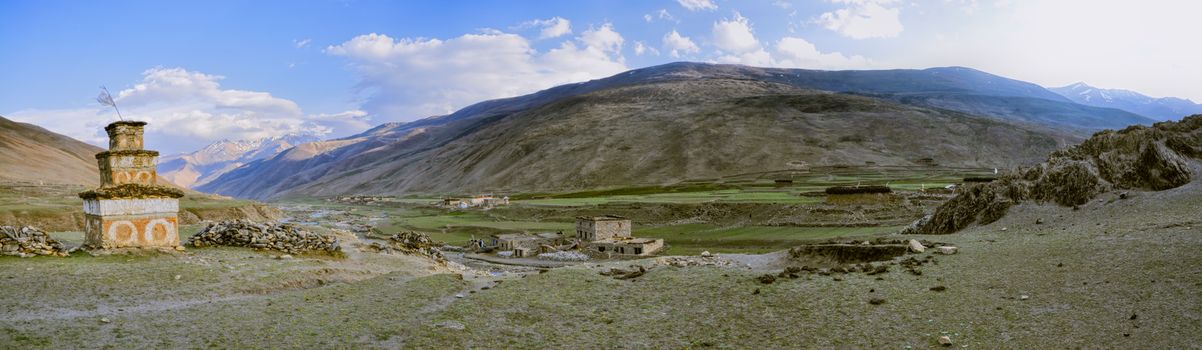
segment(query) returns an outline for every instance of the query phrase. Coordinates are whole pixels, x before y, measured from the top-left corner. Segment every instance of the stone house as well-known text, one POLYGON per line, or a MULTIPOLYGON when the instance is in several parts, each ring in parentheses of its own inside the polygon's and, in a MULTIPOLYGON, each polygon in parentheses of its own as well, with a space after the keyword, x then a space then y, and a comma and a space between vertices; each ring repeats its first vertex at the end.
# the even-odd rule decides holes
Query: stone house
POLYGON ((562 233, 540 233, 536 234, 520 233, 512 233, 510 234, 495 234, 491 236, 491 245, 502 251, 514 251, 514 257, 521 257, 528 256, 533 252, 541 253, 556 249, 558 247, 568 242, 562 233))
POLYGON ((618 237, 631 237, 631 220, 623 217, 611 215, 603 215, 605 216, 583 217, 585 216, 577 217, 576 224, 576 233, 578 238, 584 242, 590 242, 603 240, 618 237))
POLYGON ((628 255, 641 256, 650 255, 658 251, 663 248, 664 243, 663 239, 632 237, 615 237, 597 241, 590 242, 587 249, 594 250, 599 253, 614 255, 628 255))

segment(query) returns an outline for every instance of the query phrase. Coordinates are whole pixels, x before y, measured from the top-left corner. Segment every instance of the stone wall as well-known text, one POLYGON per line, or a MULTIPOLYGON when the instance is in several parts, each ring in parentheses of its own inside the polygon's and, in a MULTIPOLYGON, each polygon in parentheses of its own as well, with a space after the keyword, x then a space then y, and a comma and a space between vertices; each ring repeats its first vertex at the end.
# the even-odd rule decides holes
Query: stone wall
POLYGON ((577 218, 576 227, 578 238, 584 241, 595 241, 609 239, 617 237, 631 237, 631 220, 622 218, 608 217, 597 217, 593 218, 583 217, 577 218))

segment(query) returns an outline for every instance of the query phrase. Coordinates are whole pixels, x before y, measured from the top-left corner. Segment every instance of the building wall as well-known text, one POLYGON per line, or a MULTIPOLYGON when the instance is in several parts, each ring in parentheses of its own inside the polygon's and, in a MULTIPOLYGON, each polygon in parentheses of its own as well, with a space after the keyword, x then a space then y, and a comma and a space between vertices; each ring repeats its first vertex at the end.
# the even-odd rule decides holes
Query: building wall
POLYGON ((137 155, 109 155, 101 156, 98 160, 101 177, 101 183, 107 185, 118 185, 130 183, 152 185, 156 183, 157 174, 156 165, 156 157, 150 154, 139 154, 137 155))
POLYGON ((657 239, 644 243, 620 242, 594 242, 589 244, 588 248, 603 253, 607 253, 615 255, 637 255, 639 256, 650 255, 662 249, 664 243, 662 239, 657 239))
POLYGON ((179 246, 178 225, 178 219, 176 213, 161 213, 159 214, 129 215, 113 215, 109 216, 85 215, 85 245, 100 248, 146 247, 172 247, 179 246))
POLYGON ((631 237, 631 221, 626 219, 608 220, 594 220, 590 218, 578 218, 576 223, 577 237, 584 241, 595 241, 618 237, 631 237))

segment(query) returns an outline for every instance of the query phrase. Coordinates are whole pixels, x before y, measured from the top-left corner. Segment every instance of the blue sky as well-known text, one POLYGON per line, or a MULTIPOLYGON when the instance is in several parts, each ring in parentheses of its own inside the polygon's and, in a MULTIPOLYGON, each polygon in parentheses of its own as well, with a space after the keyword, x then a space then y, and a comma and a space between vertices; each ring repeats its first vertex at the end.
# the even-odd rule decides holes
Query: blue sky
POLYGON ((524 94, 563 83, 599 78, 626 70, 681 60, 820 69, 922 68, 957 64, 1054 87, 1084 80, 1096 86, 1133 89, 1152 95, 1202 99, 1202 91, 1191 84, 1202 79, 1196 30, 1187 27, 1201 8, 1193 2, 1019 1, 960 0, 908 1, 887 0, 761 1, 689 0, 612 1, 215 1, 193 2, 143 1, 7 1, 0 4, 0 75, 5 83, 0 98, 0 115, 28 122, 93 143, 104 141, 99 128, 116 117, 94 101, 100 84, 112 90, 126 115, 152 122, 148 144, 168 153, 192 150, 222 138, 243 139, 302 132, 342 137, 382 122, 406 121, 449 112, 479 100, 524 94))

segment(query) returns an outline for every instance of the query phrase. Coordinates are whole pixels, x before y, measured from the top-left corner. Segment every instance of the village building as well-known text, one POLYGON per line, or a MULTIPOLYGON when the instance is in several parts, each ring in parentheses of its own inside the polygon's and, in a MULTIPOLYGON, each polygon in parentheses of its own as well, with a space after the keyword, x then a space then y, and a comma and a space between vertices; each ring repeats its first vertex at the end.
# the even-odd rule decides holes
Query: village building
POLYGON ((471 197, 461 198, 448 198, 443 200, 442 206, 450 208, 455 208, 464 209, 478 207, 491 208, 502 205, 509 205, 509 196, 497 197, 491 194, 484 194, 471 197))
POLYGON ((595 250, 600 253, 607 253, 617 255, 635 255, 640 256, 653 254, 663 248, 664 243, 663 239, 632 237, 627 236, 625 237, 616 237, 590 242, 588 244, 588 249, 595 250))
POLYGON ((495 234, 491 236, 491 245, 501 251, 513 251, 512 257, 526 257, 534 255, 538 253, 543 253, 558 250, 562 246, 569 243, 562 233, 541 233, 535 234, 523 233, 495 234))
POLYGON ((623 217, 611 215, 587 217, 582 216, 577 218, 576 224, 577 236, 583 243, 586 250, 607 255, 631 255, 640 256, 653 254, 663 248, 664 243, 663 239, 633 237, 631 233, 631 220, 623 217))
POLYGON ((582 241, 589 242, 602 240, 617 237, 631 237, 631 220, 623 217, 611 215, 603 215, 605 216, 586 217, 582 216, 577 218, 576 223, 576 229, 577 237, 582 241))
POLYGON ((96 155, 101 177, 101 187, 78 194, 84 201, 83 208, 85 215, 85 247, 107 249, 112 248, 179 247, 178 224, 179 198, 183 196, 182 190, 157 184, 156 164, 158 152, 143 149, 143 130, 146 123, 134 121, 119 121, 106 126, 105 130, 110 138, 109 150, 96 155))

